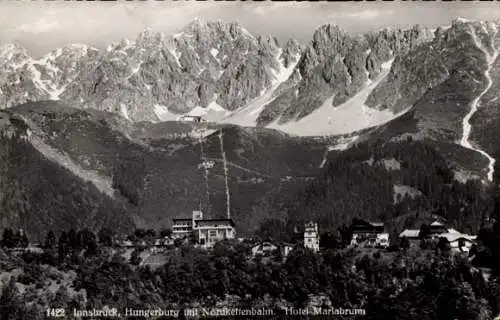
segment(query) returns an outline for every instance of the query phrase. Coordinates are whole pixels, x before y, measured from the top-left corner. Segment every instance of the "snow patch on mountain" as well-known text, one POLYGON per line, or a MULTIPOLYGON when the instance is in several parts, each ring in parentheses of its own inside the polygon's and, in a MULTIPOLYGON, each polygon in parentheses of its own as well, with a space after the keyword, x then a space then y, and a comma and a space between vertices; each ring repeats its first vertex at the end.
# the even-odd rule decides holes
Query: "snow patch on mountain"
POLYGON ((141 67, 143 62, 141 62, 136 65, 138 66, 133 67, 131 70, 131 72, 128 77, 129 78, 136 74, 137 73, 138 73, 141 67))
POLYGON ((379 110, 368 107, 365 103, 369 95, 377 86, 389 73, 393 60, 391 60, 382 64, 382 72, 376 79, 350 99, 341 105, 334 107, 332 105, 334 97, 333 96, 327 99, 322 106, 309 115, 295 122, 290 122, 283 124, 279 124, 279 118, 267 127, 283 131, 287 133, 302 136, 323 136, 347 134, 368 128, 381 125, 400 116, 408 111, 407 109, 397 114, 395 114, 389 110, 379 110))
POLYGON ((258 116, 263 109, 277 97, 274 94, 280 85, 291 77, 300 58, 300 54, 296 55, 294 60, 295 62, 286 67, 284 65, 284 60, 280 58, 282 50, 280 49, 276 57, 279 63, 279 70, 270 69, 274 77, 270 88, 262 92, 261 95, 254 99, 246 106, 232 113, 226 118, 222 120, 222 122, 245 126, 256 126, 258 116))
POLYGON ((174 58, 176 62, 176 64, 180 67, 178 68, 182 68, 182 66, 179 59, 180 59, 180 58, 182 54, 176 49, 174 49, 170 51, 174 58))
POLYGON ((159 121, 176 121, 178 118, 180 116, 169 111, 167 107, 162 105, 156 104, 154 106, 154 112, 157 117, 159 121))
POLYGON ((120 106, 120 112, 122 116, 128 120, 130 120, 130 119, 127 108, 125 105, 126 104, 121 103, 120 106))
POLYGON ((219 122, 228 115, 229 111, 225 109, 216 102, 216 95, 213 101, 209 103, 206 108, 200 107, 202 106, 197 106, 188 113, 186 114, 189 116, 201 116, 205 120, 212 122, 219 122))
POLYGON ((32 72, 33 76, 32 80, 35 85, 39 90, 48 95, 50 100, 59 100, 59 95, 64 91, 65 87, 58 88, 51 80, 42 80, 42 74, 35 65, 40 63, 35 60, 30 60, 28 63, 28 69, 32 72))
POLYGON ((486 94, 490 89, 493 83, 490 73, 492 66, 498 57, 499 51, 495 48, 494 41, 497 31, 496 26, 494 26, 494 33, 491 39, 490 46, 494 53, 490 53, 486 47, 481 42, 478 37, 474 28, 470 27, 470 34, 474 41, 477 48, 484 52, 488 64, 487 69, 483 72, 487 80, 487 86, 472 102, 470 111, 464 118, 462 123, 463 131, 462 137, 458 144, 466 148, 480 153, 488 159, 489 163, 487 177, 489 181, 493 181, 494 168, 496 160, 485 151, 478 147, 474 147, 469 140, 472 128, 470 120, 477 111, 479 106, 479 103, 484 94, 486 94))

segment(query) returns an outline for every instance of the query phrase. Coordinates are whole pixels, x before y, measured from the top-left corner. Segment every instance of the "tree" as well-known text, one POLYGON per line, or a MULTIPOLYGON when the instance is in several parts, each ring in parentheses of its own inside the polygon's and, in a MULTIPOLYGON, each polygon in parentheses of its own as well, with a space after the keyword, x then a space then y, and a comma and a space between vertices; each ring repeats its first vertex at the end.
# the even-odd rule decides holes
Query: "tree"
POLYGON ((29 243, 29 240, 25 232, 23 232, 19 234, 18 239, 18 245, 23 248, 24 248, 28 247, 29 243))
POLYGON ((329 232, 322 234, 320 237, 319 246, 326 249, 335 249, 338 247, 339 243, 339 239, 331 232, 329 232))
POLYGON ((342 245, 344 247, 348 246, 350 244, 352 237, 352 232, 351 228, 350 228, 345 225, 342 225, 344 226, 338 228, 338 231, 340 234, 342 245))
POLYGON ((1 244, 2 244, 2 247, 9 248, 13 248, 16 246, 17 242, 16 238, 15 240, 15 235, 12 229, 10 228, 5 228, 3 232, 1 244))
POLYGON ((66 308, 66 307, 71 299, 68 293, 67 288, 63 285, 61 285, 54 296, 50 303, 51 308, 66 308))
POLYGON ((140 250, 136 249, 132 252, 130 259, 130 263, 133 265, 137 265, 136 266, 140 264, 142 259, 141 260, 140 254, 140 250))
POLYGON ((79 231, 77 235, 77 244, 78 242, 77 248, 79 249, 83 249, 87 250, 87 254, 95 254, 97 251, 97 242, 96 237, 93 232, 88 229, 84 229, 84 230, 79 231))
POLYGON ((59 238, 58 245, 58 253, 59 259, 64 259, 67 255, 69 251, 68 236, 68 234, 67 233, 63 231, 60 236, 59 238))
POLYGON ((183 242, 183 240, 179 238, 176 238, 174 241, 174 246, 177 248, 181 246, 183 242))
POLYGON ((70 229, 68 233, 67 234, 67 242, 68 248, 72 250, 76 250, 79 249, 80 245, 79 239, 77 233, 74 229, 70 229))
POLYGON ((52 249, 55 247, 56 243, 56 238, 54 233, 51 229, 47 234, 45 241, 45 246, 44 244, 45 249, 52 249))
POLYGON ((166 237, 170 237, 172 233, 171 229, 167 229, 169 228, 165 229, 162 229, 160 232, 160 236, 164 238, 166 237))
POLYGON ((260 225, 256 233, 259 238, 264 241, 274 240, 278 241, 285 240, 287 239, 283 239, 286 234, 286 229, 287 231, 286 224, 281 220, 273 218, 264 220, 260 225))
POLYGON ((156 231, 153 229, 147 229, 145 235, 148 237, 155 238, 156 236, 156 231))
POLYGON ((402 237, 400 241, 400 248, 404 250, 408 250, 410 246, 410 242, 408 238, 406 237, 402 237))
POLYGON ((142 239, 146 236, 147 232, 145 229, 139 228, 134 231, 134 234, 138 239, 142 239))
POLYGON ((102 246, 108 246, 108 247, 112 246, 113 239, 113 235, 112 231, 108 228, 103 228, 98 232, 98 236, 99 242, 102 246))
POLYGON ((14 279, 12 278, 9 282, 4 288, 0 296, 0 315, 2 316, 2 320, 12 320, 23 319, 23 304, 20 297, 19 291, 17 287, 14 279))
POLYGON ((440 252, 445 253, 449 252, 451 250, 451 246, 448 239, 444 237, 440 237, 437 246, 437 248, 440 252))
POLYGON ((419 237, 421 240, 425 240, 426 239, 430 236, 431 232, 430 226, 429 225, 424 223, 423 225, 422 223, 419 233, 419 237))

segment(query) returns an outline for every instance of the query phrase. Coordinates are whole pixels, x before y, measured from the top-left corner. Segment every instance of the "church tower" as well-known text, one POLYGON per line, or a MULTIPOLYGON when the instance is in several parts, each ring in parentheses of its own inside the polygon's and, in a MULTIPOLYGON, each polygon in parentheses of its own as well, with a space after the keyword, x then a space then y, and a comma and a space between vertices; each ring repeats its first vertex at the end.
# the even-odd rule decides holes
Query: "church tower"
POLYGON ((304 237, 304 246, 314 251, 314 252, 318 252, 319 250, 319 239, 318 224, 311 221, 311 222, 305 224, 304 237))

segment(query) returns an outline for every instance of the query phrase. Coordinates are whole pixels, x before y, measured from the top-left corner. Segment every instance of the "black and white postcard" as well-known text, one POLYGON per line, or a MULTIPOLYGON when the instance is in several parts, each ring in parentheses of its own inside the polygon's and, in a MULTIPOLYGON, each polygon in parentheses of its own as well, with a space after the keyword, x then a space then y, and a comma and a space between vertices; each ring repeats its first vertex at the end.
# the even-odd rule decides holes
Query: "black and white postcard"
POLYGON ((272 319, 457 320, 500 320, 500 6, 494 1, 245 2, 203 1, 5 1, 0 3, 0 320, 97 319, 272 319))

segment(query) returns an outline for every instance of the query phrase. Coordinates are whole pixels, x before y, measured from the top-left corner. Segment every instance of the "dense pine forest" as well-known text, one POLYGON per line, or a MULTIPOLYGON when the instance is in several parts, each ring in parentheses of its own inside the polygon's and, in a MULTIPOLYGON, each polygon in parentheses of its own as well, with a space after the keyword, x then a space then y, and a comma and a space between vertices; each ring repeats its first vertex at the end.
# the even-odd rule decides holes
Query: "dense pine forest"
POLYGON ((319 177, 300 189, 287 199, 279 202, 278 208, 274 208, 278 217, 282 212, 286 213, 282 219, 270 219, 262 223, 260 232, 272 237, 283 237, 283 230, 290 236, 297 227, 310 220, 318 221, 324 231, 335 231, 340 228, 349 226, 353 218, 362 218, 386 223, 392 236, 408 227, 419 228, 422 223, 438 218, 444 219, 449 226, 475 235, 492 213, 493 203, 490 195, 492 190, 478 180, 469 180, 465 183, 455 180, 455 170, 434 147, 431 142, 409 140, 392 142, 361 143, 348 150, 331 154, 327 165, 319 177), (408 192, 398 192, 398 187, 408 192))
MULTIPOLYGON (((362 143, 345 152, 332 152, 324 169, 316 179, 306 182, 288 195, 282 195, 266 207, 277 215, 261 224, 256 236, 257 240, 293 241, 304 221, 313 220, 319 222, 321 251, 316 253, 299 245, 285 258, 278 250, 266 256, 251 254, 251 242, 226 241, 218 243, 212 251, 206 251, 178 242, 162 256, 163 263, 154 267, 140 263, 149 253, 148 245, 125 250, 112 240, 120 235, 120 230, 104 229, 97 234, 88 229, 48 232, 41 252, 13 249, 26 247, 29 241, 26 236, 9 229, 4 230, 0 251, 0 273, 3 288, 0 295, 1 319, 48 319, 47 308, 84 309, 173 308, 226 306, 244 308, 271 308, 278 319, 287 307, 327 307, 358 308, 365 311, 364 319, 439 319, 482 320, 491 319, 500 312, 500 218, 500 199, 498 189, 473 180, 463 183, 454 178, 455 171, 429 142, 409 140, 397 142, 362 143), (478 234, 478 241, 469 254, 453 252, 445 241, 414 247, 399 242, 397 235, 405 227, 417 227, 437 217, 461 231, 478 234), (390 230, 392 245, 387 249, 366 249, 346 248, 351 221, 357 218, 384 221, 390 230), (483 268, 489 269, 490 279, 483 277, 483 268)), ((157 235, 155 230, 137 230, 128 238, 149 243, 157 235)), ((132 192, 130 198, 140 201, 132 192)), ((170 234, 165 229, 160 236, 170 234)))
MULTIPOLYGON (((48 319, 46 308, 64 308, 68 313, 74 309, 133 308, 174 308, 227 306, 237 308, 265 307, 274 310, 277 319, 286 307, 305 308, 338 307, 364 310, 366 319, 433 319, 488 320, 500 310, 500 289, 496 273, 487 282, 468 257, 454 253, 445 245, 423 248, 364 251, 325 247, 318 254, 303 248, 297 248, 285 259, 277 252, 265 257, 249 255, 250 247, 244 243, 221 242, 211 251, 200 250, 187 245, 173 250, 163 266, 153 269, 141 266, 132 260, 127 262, 120 253, 100 242, 97 248, 90 244, 96 241, 96 237, 85 237, 85 232, 69 233, 42 254, 25 253, 17 257, 1 252, 1 269, 14 275, 6 282, 0 296, 2 319, 48 319)), ((481 245, 483 251, 490 247, 481 245)))

